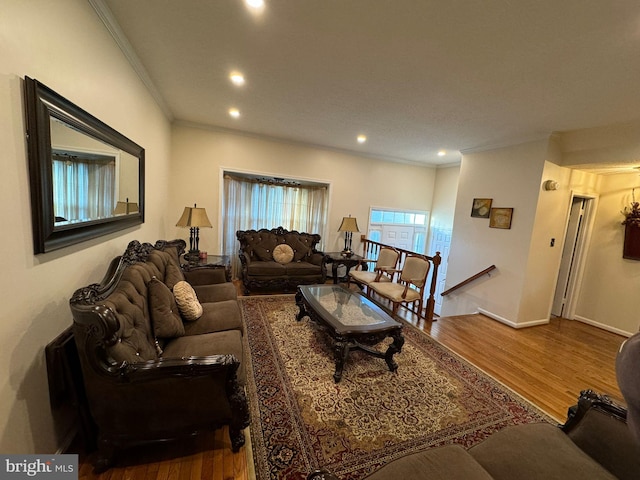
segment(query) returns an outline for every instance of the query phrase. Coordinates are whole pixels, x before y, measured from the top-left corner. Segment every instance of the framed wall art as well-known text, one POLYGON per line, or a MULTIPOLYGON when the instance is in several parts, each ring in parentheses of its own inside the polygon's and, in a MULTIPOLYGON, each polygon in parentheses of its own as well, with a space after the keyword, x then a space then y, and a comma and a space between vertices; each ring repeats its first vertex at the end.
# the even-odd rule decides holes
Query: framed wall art
POLYGON ((490 210, 489 225, 491 228, 510 229, 512 220, 513 212, 513 208, 491 208, 490 210))
POLYGON ((492 201, 492 199, 484 198, 474 198, 471 213, 471 217, 482 218, 489 218, 492 201))

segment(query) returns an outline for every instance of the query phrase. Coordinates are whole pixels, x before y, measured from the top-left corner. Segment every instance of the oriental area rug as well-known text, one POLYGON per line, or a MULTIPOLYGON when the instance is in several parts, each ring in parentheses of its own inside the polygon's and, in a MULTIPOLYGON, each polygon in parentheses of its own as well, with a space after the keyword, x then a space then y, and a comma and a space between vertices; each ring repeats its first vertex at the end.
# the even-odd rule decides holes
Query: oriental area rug
MULTIPOLYGON (((304 479, 313 469, 324 468, 344 479, 359 479, 402 455, 456 442, 467 449, 505 426, 534 422, 555 422, 534 406, 413 326, 403 322, 404 347, 393 359, 398 363, 397 373, 390 372, 384 360, 356 351, 350 353, 341 381, 336 384, 333 377, 335 365, 329 337, 307 317, 296 321, 298 311, 293 294, 270 296, 241 297, 240 302, 247 328, 245 336, 252 360, 247 363, 247 386, 252 422, 250 427, 254 466, 257 479, 304 479)), ((383 343, 378 348, 385 351, 387 345, 383 343)))

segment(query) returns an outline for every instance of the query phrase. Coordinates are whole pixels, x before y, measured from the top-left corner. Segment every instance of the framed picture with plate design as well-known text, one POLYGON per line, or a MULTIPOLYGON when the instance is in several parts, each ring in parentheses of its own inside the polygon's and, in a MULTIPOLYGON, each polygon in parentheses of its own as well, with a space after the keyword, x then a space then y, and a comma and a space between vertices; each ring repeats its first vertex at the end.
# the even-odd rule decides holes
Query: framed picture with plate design
POLYGON ((474 198, 471 213, 471 217, 482 218, 489 218, 490 214, 490 211, 492 203, 492 199, 484 198, 474 198))
POLYGON ((511 225, 513 212, 514 208, 491 208, 490 213, 490 218, 489 225, 491 228, 510 229, 511 225))

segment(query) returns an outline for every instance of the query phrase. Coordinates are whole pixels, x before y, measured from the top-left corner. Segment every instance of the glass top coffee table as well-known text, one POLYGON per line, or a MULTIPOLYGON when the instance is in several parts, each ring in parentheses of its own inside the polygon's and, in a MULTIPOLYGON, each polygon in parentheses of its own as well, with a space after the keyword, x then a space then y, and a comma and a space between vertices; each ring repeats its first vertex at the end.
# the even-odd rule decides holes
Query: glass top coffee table
POLYGON ((296 295, 296 303, 300 309, 296 317, 298 321, 307 316, 319 325, 332 339, 336 365, 334 379, 336 383, 341 380, 344 366, 351 350, 357 349, 379 358, 384 358, 391 372, 397 372, 398 365, 393 359, 393 355, 400 352, 404 343, 401 324, 396 321, 381 308, 361 293, 351 291, 340 285, 299 285, 296 295), (380 352, 373 347, 388 337, 394 339, 385 352, 380 352))

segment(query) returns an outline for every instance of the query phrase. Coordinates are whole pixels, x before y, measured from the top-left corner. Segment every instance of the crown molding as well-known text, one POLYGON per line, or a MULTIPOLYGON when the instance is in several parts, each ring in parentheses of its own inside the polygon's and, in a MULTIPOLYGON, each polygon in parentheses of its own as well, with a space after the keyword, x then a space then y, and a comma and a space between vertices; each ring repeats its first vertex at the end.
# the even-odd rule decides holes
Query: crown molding
POLYGON ((404 164, 427 168, 442 168, 459 164, 459 159, 456 163, 438 164, 414 161, 397 157, 381 155, 377 155, 359 151, 335 147, 297 140, 290 139, 223 127, 178 119, 173 122, 173 125, 203 130, 225 133, 284 144, 295 146, 320 149, 348 155, 388 162, 404 164))
POLYGON ((546 141, 550 140, 553 135, 553 131, 547 134, 517 139, 507 142, 460 149, 462 155, 477 153, 522 145, 529 143, 546 140, 546 141))
POLYGON ((118 24, 113 14, 103 0, 87 0, 95 11, 118 46, 159 107, 170 122, 174 121, 174 116, 164 99, 157 88, 122 30, 118 24))

